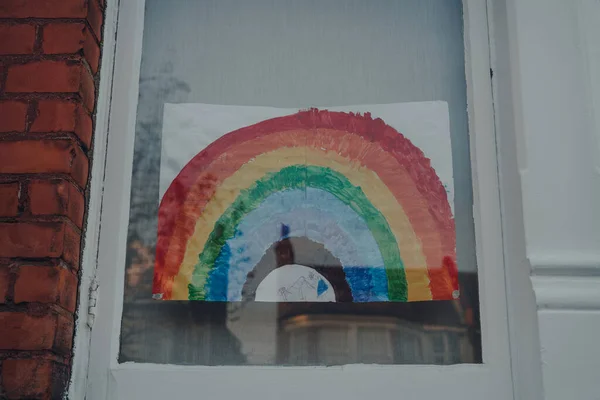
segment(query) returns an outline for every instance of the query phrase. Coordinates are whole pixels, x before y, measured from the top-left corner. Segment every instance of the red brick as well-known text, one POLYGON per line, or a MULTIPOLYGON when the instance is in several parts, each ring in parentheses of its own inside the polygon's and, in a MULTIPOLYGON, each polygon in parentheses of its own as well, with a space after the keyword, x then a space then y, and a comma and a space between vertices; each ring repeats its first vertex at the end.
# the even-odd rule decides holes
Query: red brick
POLYGON ((60 276, 62 267, 34 266, 20 266, 15 284, 14 303, 30 302, 51 303, 53 304, 58 302, 60 288, 60 276))
POLYGON ((21 141, 8 141, 0 142, 0 173, 60 173, 69 174, 81 187, 85 187, 87 181, 89 164, 87 159, 80 147, 71 140, 23 140, 21 141))
POLYGON ((81 68, 81 88, 80 93, 82 97, 84 104, 89 111, 93 111, 95 103, 95 86, 93 78, 86 68, 81 68))
POLYGON ((42 100, 38 102, 37 111, 37 115, 30 129, 30 132, 73 132, 80 138, 87 148, 91 145, 92 129, 92 120, 89 114, 82 108, 78 102, 62 100, 42 100))
POLYGON ((71 271, 59 266, 29 266, 25 265, 20 267, 15 284, 14 291, 14 303, 35 302, 50 304, 58 304, 71 312, 75 311, 77 287, 77 279, 71 271))
POLYGON ((69 131, 75 131, 75 124, 77 103, 63 100, 42 100, 38 102, 37 111, 37 115, 30 129, 30 132, 46 132, 69 131))
POLYGON ((57 319, 55 315, 49 314, 41 316, 33 316, 23 312, 5 311, 7 312, 0 312, 0 325, 2 328, 2 335, 0 335, 0 349, 7 350, 47 350, 52 349, 56 332, 57 319))
POLYGON ((38 398, 50 399, 50 391, 52 386, 53 374, 53 362, 49 360, 39 359, 7 359, 2 364, 2 380, 5 393, 7 399, 38 398))
POLYGON ((10 270, 9 270, 8 266, 4 265, 0 265, 0 304, 4 304, 6 302, 9 290, 11 278, 10 270))
POLYGON ((0 101, 0 132, 8 132, 17 131, 21 132, 25 130, 26 118, 28 106, 26 102, 12 101, 0 101))
POLYGON ((82 227, 84 211, 84 199, 83 195, 72 183, 65 180, 42 181, 38 180, 30 182, 29 189, 29 202, 30 210, 33 215, 54 215, 65 216, 75 223, 78 227, 82 227))
POLYGON ((58 315, 57 324, 57 329, 53 349, 58 352, 64 354, 69 354, 72 348, 73 341, 74 327, 73 318, 70 316, 58 315))
POLYGON ((8 67, 7 79, 5 89, 6 92, 59 92, 63 93, 72 92, 78 92, 81 84, 81 64, 68 61, 37 61, 25 64, 12 65, 8 67))
POLYGON ((92 71, 95 74, 98 70, 100 55, 100 48, 94 37, 88 32, 86 32, 85 41, 83 47, 84 51, 84 55, 89 64, 92 71))
POLYGON ((32 257, 36 258, 47 257, 60 257, 62 254, 64 231, 63 223, 48 222, 48 223, 4 222, 0 224, 0 257, 32 257))
POLYGON ((62 258, 69 264, 74 268, 79 269, 80 265, 79 265, 81 249, 81 234, 75 230, 71 224, 64 224, 64 231, 65 233, 64 238, 63 251, 62 258))
POLYGON ((80 106, 77 110, 76 121, 75 133, 85 145, 89 149, 91 145, 93 130, 93 125, 92 118, 84 108, 80 106))
POLYGON ((82 49, 85 39, 85 34, 86 28, 84 23, 50 23, 43 27, 43 36, 42 49, 45 54, 75 53, 82 49))
POLYGON ((6 183, 0 184, 0 217, 10 217, 18 215, 18 200, 20 185, 16 183, 6 183))
POLYGON ((33 25, 25 24, 0 24, 0 55, 15 54, 32 54, 35 38, 35 28, 33 25))
POLYGON ((50 23, 43 28, 43 41, 42 48, 44 53, 49 54, 59 54, 76 53, 83 49, 83 53, 93 73, 97 73, 100 55, 100 48, 96 40, 84 23, 50 23))
POLYGON ((38 135, 5 135, 0 142, 0 174, 49 174, 51 178, 40 176, 25 176, 23 182, 12 182, 17 179, 7 176, 0 185, 0 217, 20 217, 16 222, 0 221, 0 259, 4 259, 0 269, 0 303, 8 301, 12 305, 0 307, 0 352, 4 351, 0 361, 0 398, 63 398, 68 382, 70 368, 68 359, 71 352, 74 328, 72 314, 76 307, 78 280, 77 273, 63 265, 36 266, 5 258, 59 258, 78 268, 79 263, 85 196, 81 191, 87 185, 89 162, 85 154, 91 145, 96 92, 95 83, 100 61, 104 0, 0 0, 0 54, 71 54, 72 60, 57 61, 65 56, 43 56, 27 62, 32 56, 16 58, 12 62, 0 63, 0 93, 5 94, 0 101, 0 132, 25 132, 29 133, 68 132, 70 138, 52 139, 38 135), (71 100, 37 100, 26 93, 42 93, 41 97, 59 97, 43 93, 66 93, 71 100), (49 309, 48 304, 57 304, 63 308, 50 307, 51 315, 34 316, 49 309), (2 358, 13 357, 12 350, 20 351, 18 360, 2 358), (58 18, 40 20, 23 18, 58 18), (21 99, 9 101, 11 97, 21 99))
POLYGON ((79 281, 77 277, 72 273, 70 271, 64 270, 61 279, 62 279, 61 284, 64 290, 59 293, 59 304, 72 313, 76 311, 77 296, 79 285, 79 281))
POLYGON ((97 1, 90 1, 89 3, 87 19, 96 37, 100 42, 102 39, 102 30, 103 14, 99 4, 97 1))
POLYGON ((83 18, 87 15, 86 0, 2 0, 0 3, 0 18, 25 18, 29 17, 50 18, 83 18))
POLYGON ((41 258, 46 257, 57 258, 61 258, 66 262, 74 267, 79 268, 79 263, 80 243, 81 237, 68 222, 8 222, 0 223, 0 257, 20 257, 41 258))

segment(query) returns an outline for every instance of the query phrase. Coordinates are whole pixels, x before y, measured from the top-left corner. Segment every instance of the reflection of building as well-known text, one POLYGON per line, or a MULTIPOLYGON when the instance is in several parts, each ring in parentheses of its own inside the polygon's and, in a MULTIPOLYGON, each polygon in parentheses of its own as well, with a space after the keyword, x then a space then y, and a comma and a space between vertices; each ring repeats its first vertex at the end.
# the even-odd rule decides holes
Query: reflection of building
POLYGON ((274 271, 282 266, 297 262, 327 276, 329 282, 334 282, 337 302, 343 296, 349 297, 350 302, 330 303, 278 303, 277 363, 296 365, 335 365, 357 363, 398 364, 441 364, 470 363, 482 360, 478 350, 481 346, 478 331, 465 312, 478 303, 476 274, 458 274, 463 298, 455 301, 413 302, 408 303, 382 302, 352 303, 350 289, 338 283, 346 283, 340 262, 323 247, 303 238, 288 238, 282 234, 285 238, 268 250, 263 260, 273 260, 265 263, 265 271, 274 271), (335 275, 336 271, 343 275, 338 280, 335 275), (269 258, 271 252, 276 254, 269 258))
POLYGON ((278 358, 279 364, 310 365, 333 365, 359 363, 398 364, 450 364, 464 362, 473 362, 473 353, 468 343, 466 328, 437 326, 420 326, 392 317, 349 316, 327 315, 300 315, 283 321, 279 339, 278 358))
POLYGON ((199 365, 240 365, 247 364, 270 365, 338 365, 356 363, 399 364, 447 364, 481 362, 481 346, 478 322, 477 276, 473 273, 459 273, 461 296, 458 301, 392 302, 293 302, 279 303, 255 301, 254 295, 262 282, 282 265, 299 262, 324 275, 336 290, 336 295, 346 295, 335 272, 341 268, 323 246, 315 246, 308 241, 295 238, 283 241, 269 250, 252 275, 244 291, 247 298, 242 302, 161 301, 151 300, 152 259, 147 249, 134 243, 129 254, 128 284, 131 297, 125 301, 122 328, 120 362, 129 361, 199 365))
POLYGON ((352 363, 402 364, 448 364, 481 362, 479 328, 470 325, 471 318, 463 312, 470 302, 477 303, 476 288, 477 283, 475 274, 460 274, 461 286, 464 296, 461 302, 450 301, 406 303, 280 303, 279 308, 279 328, 277 358, 278 364, 303 365, 336 365, 352 363))
POLYGON ((357 363, 398 364, 445 364, 481 362, 479 331, 462 322, 452 302, 390 303, 248 303, 234 311, 232 305, 243 303, 158 301, 154 300, 137 300, 125 304, 121 343, 120 362, 130 361, 177 364, 204 365, 280 364, 287 365, 337 365, 357 363))
POLYGON ((196 365, 239 365, 247 362, 241 351, 241 341, 226 327, 227 304, 220 302, 163 302, 151 300, 139 300, 124 304, 121 340, 120 363, 128 361, 196 365))

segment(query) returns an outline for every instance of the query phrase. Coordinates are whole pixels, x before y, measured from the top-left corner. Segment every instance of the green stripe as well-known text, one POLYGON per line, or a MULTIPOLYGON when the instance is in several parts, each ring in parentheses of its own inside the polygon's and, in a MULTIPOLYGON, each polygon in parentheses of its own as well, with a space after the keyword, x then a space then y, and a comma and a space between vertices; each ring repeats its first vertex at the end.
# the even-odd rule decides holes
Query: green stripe
POLYGON ((388 296, 390 301, 407 301, 407 283, 403 264, 401 259, 397 242, 384 216, 370 202, 360 187, 353 186, 344 175, 325 167, 305 165, 295 165, 284 168, 277 172, 269 173, 248 188, 243 190, 233 203, 223 214, 216 223, 195 266, 191 282, 189 286, 189 300, 204 300, 206 293, 205 286, 210 272, 223 246, 234 235, 236 228, 244 216, 259 206, 264 199, 276 192, 311 187, 327 191, 335 196, 351 208, 365 221, 378 245, 383 259, 388 281, 388 296))

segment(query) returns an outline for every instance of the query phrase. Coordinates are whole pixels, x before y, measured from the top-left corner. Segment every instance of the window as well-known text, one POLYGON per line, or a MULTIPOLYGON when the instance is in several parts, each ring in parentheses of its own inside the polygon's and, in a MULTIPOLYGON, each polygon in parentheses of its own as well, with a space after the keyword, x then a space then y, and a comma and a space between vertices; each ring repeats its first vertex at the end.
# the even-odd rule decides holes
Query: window
MULTIPOLYGON (((210 339, 197 344, 208 346, 212 355, 217 344, 224 347, 209 358, 203 357, 191 363, 202 365, 223 365, 237 360, 241 364, 277 364, 279 325, 287 313, 296 315, 328 312, 331 322, 353 315, 368 314, 382 315, 415 324, 467 326, 461 321, 467 309, 477 309, 477 267, 474 252, 466 94, 460 2, 379 2, 368 6, 360 1, 340 11, 328 6, 293 6, 299 17, 293 17, 291 3, 274 6, 260 1, 239 6, 191 1, 170 2, 146 0, 145 24, 140 73, 132 173, 126 271, 122 334, 119 360, 177 364, 187 363, 191 354, 185 350, 171 351, 180 334, 193 336, 210 326, 210 339), (173 167, 179 161, 165 150, 175 140, 193 146, 190 138, 199 135, 198 126, 208 115, 197 121, 183 114, 197 103, 258 105, 303 107, 324 104, 363 104, 369 100, 376 103, 442 100, 448 103, 451 138, 453 145, 456 194, 454 199, 461 301, 396 304, 339 304, 302 309, 303 305, 289 304, 283 309, 272 304, 242 302, 230 304, 203 302, 195 304, 152 301, 152 279, 155 272, 159 225, 159 202, 167 196, 162 178, 172 167, 174 176, 181 167, 173 167), (312 78, 293 92, 278 92, 271 83, 244 83, 247 89, 227 86, 231 79, 246 79, 252 68, 238 65, 221 76, 228 81, 208 91, 213 76, 219 76, 226 52, 238 48, 240 42, 260 56, 270 58, 285 54, 289 60, 268 61, 282 71, 269 74, 270 79, 293 79, 293 65, 305 62, 312 78), (307 30, 304 18, 319 25, 321 41, 333 44, 364 40, 366 28, 370 39, 382 43, 371 47, 369 53, 373 60, 366 61, 362 53, 341 46, 339 53, 327 53, 329 45, 313 45, 304 50, 310 57, 286 50, 316 40, 315 34, 307 30), (425 46, 431 46, 431 65, 418 58, 420 45, 401 39, 409 34, 422 35, 425 46), (317 91, 317 81, 337 75, 340 68, 338 89, 317 91), (259 86, 273 92, 248 100, 246 90, 259 90, 259 86), (356 67, 342 69, 344 56, 367 72, 361 73, 356 67), (280 30, 286 37, 273 41, 268 34, 269 29, 280 30), (267 24, 260 27, 245 13, 252 11, 267 24), (362 82, 371 72, 382 75, 367 85, 362 82), (219 38, 218 42, 197 43, 194 37, 219 38), (153 325, 160 325, 162 341, 151 340, 156 334, 153 325), (358 86, 353 96, 341 94, 353 86, 358 86), (196 56, 184 52, 190 47, 197 48, 196 56), (175 137, 169 135, 174 129, 184 133, 175 137), (314 86, 310 91, 299 90, 303 85, 314 86), (287 19, 285 27, 279 25, 279 18, 287 19), (226 28, 236 20, 237 30, 226 28), (425 21, 421 26, 414 25, 414 19, 425 21), (408 80, 420 82, 420 86, 409 84, 408 80), (338 34, 346 35, 347 40, 339 40, 338 34), (426 66, 422 71, 414 71, 420 65, 426 66), (385 15, 391 8, 395 16, 385 15), (443 35, 438 26, 444 25, 443 35), (394 69, 383 67, 394 64, 394 69)), ((291 237, 289 251, 300 265, 335 264, 337 259, 330 251, 336 239, 317 244, 291 237)), ((323 214, 313 220, 304 213, 302 218, 307 224, 306 231, 323 231, 318 222, 323 214)), ((369 350, 365 348, 357 354, 366 355, 364 360, 354 357, 352 362, 372 362, 369 350)), ((479 354, 480 338, 474 337, 469 344, 479 354)), ((423 359, 419 363, 443 363, 443 359, 423 359)), ((333 356, 317 356, 312 361, 324 360, 333 361, 333 356)), ((225 113, 227 109, 214 106, 211 113, 225 113)), ((362 249, 342 247, 342 251, 366 251, 362 249)), ((282 217, 281 223, 296 222, 282 217)), ((347 360, 341 356, 336 359, 343 364, 347 360)), ((481 362, 477 360, 458 360, 462 362, 481 362)), ((275 263, 276 255, 266 262, 275 263)), ((479 323, 476 310, 474 324, 479 323)), ((185 157, 180 150, 175 156, 185 157)))
POLYGON ((358 352, 359 350, 358 360, 364 363, 381 364, 389 364, 391 361, 392 355, 390 343, 391 338, 390 334, 390 330, 383 328, 365 327, 363 328, 358 328, 358 352))
POLYGON ((440 364, 444 364, 446 357, 446 349, 445 338, 443 334, 436 333, 431 336, 432 357, 435 363, 440 364))
POLYGON ((289 334, 289 355, 287 355, 286 359, 280 363, 285 364, 288 359, 290 364, 303 365, 308 365, 310 357, 309 354, 311 347, 309 344, 309 341, 311 336, 307 329, 299 329, 289 334))
POLYGON ((422 335, 414 334, 408 331, 399 330, 394 334, 404 336, 403 340, 395 340, 396 346, 394 350, 395 359, 402 360, 402 363, 409 364, 416 364, 421 358, 422 340, 422 335))
MULTIPOLYGON (((493 125, 489 87, 489 64, 485 0, 372 1, 335 2, 201 1, 181 0, 170 2, 148 0, 121 4, 119 26, 100 250, 100 271, 110 284, 103 291, 98 319, 113 328, 113 334, 93 338, 92 365, 98 372, 91 385, 112 375, 107 386, 116 399, 164 394, 193 395, 198 386, 227 397, 268 389, 292 398, 336 385, 344 398, 364 397, 365 391, 389 384, 418 388, 425 397, 449 391, 468 399, 492 389, 503 399, 510 391, 510 369, 503 297, 504 293, 493 125), (166 104, 198 103, 291 108, 442 100, 448 103, 454 174, 457 250, 461 300, 402 303, 303 303, 168 301, 152 300, 152 280, 157 230, 162 137, 166 104), (344 368, 289 369, 285 366, 336 366, 350 364, 395 364, 356 371, 344 368), (413 369, 412 364, 470 364, 439 373, 436 365, 413 369), (301 395, 284 383, 310 380, 301 395), (434 388, 421 384, 434 375, 438 381, 434 388), (237 378, 239 385, 221 385, 237 378), (465 59, 464 42, 470 51, 465 59)), ((291 240, 297 254, 322 254, 322 259, 331 260, 325 248, 291 240)), ((93 395, 105 399, 106 384, 97 383, 93 395)))

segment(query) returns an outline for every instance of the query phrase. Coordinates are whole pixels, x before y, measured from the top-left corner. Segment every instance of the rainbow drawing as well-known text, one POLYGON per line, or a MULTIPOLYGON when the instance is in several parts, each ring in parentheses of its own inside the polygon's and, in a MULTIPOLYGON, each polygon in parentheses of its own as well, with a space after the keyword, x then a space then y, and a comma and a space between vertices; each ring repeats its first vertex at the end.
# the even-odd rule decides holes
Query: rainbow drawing
POLYGON ((455 248, 455 224, 447 190, 424 152, 396 129, 370 114, 327 110, 309 109, 255 123, 222 135, 200 150, 179 172, 165 191, 159 206, 158 231, 153 290, 154 298, 165 300, 228 301, 334 301, 351 302, 448 300, 457 298, 459 293, 455 248))

